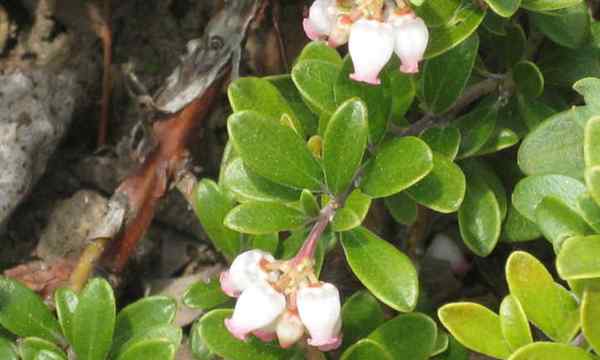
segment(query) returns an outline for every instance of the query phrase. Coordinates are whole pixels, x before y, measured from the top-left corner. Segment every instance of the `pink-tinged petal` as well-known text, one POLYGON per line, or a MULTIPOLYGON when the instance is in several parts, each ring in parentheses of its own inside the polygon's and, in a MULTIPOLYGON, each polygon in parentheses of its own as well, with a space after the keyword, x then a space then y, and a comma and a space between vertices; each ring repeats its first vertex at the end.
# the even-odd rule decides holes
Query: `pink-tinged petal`
POLYGON ((260 330, 256 330, 252 333, 262 341, 265 342, 269 342, 277 338, 277 336, 275 332, 271 331, 260 330))
POLYGON ((426 252, 426 256, 448 262, 453 273, 460 275, 464 274, 470 270, 471 266, 465 254, 455 241, 445 234, 443 233, 438 233, 433 239, 426 252))
POLYGON ((261 266, 261 262, 271 262, 275 260, 269 253, 259 250, 249 250, 238 255, 232 263, 228 272, 226 280, 226 288, 228 293, 239 294, 249 287, 267 283, 271 279, 273 272, 267 271, 261 266))
POLYGON ((310 335, 309 344, 318 347, 322 346, 327 347, 336 345, 340 337, 341 323, 341 305, 339 296, 339 292, 336 287, 328 283, 321 283, 319 286, 313 286, 301 287, 297 294, 297 305, 299 316, 310 335))
POLYGON ((414 74, 419 72, 419 66, 418 62, 413 62, 415 63, 402 63, 400 67, 400 71, 407 74, 414 74))
POLYGON ((367 83, 373 85, 378 85, 382 82, 381 81, 377 76, 377 74, 373 75, 374 74, 368 74, 366 75, 364 74, 353 73, 348 76, 355 81, 367 83))
POLYGON ((225 271, 220 273, 220 282, 221 288, 228 296, 233 297, 238 297, 240 293, 240 292, 236 290, 230 279, 229 272, 225 271))
POLYGON ((355 80, 375 85, 380 83, 378 76, 393 54, 394 48, 394 39, 392 27, 379 21, 362 19, 355 22, 351 28, 348 44, 349 53, 352 59, 354 73, 350 77, 355 80))
POLYGON ((304 334, 304 326, 302 322, 297 313, 288 310, 281 316, 277 324, 276 331, 279 343, 282 348, 288 348, 294 344, 301 339, 304 334))
POLYGON ((314 339, 308 339, 308 344, 312 346, 318 347, 319 350, 324 352, 334 350, 341 346, 342 342, 342 338, 343 337, 339 336, 324 341, 316 342, 312 340, 314 339))
POLYGON ((239 326, 230 318, 224 320, 225 325, 228 330, 232 335, 240 340, 245 341, 247 337, 247 335, 251 331, 246 328, 239 326))
POLYGON ((393 28, 394 40, 394 50, 400 59, 402 63, 400 70, 405 73, 415 73, 419 71, 418 63, 422 60, 428 44, 429 37, 429 33, 426 25, 422 19, 417 17, 412 18, 408 17, 404 17, 401 21, 397 21, 393 28))
POLYGON ((303 28, 305 32, 306 35, 310 40, 315 41, 322 39, 323 35, 323 34, 318 33, 317 31, 311 22, 310 19, 306 18, 303 21, 303 28))

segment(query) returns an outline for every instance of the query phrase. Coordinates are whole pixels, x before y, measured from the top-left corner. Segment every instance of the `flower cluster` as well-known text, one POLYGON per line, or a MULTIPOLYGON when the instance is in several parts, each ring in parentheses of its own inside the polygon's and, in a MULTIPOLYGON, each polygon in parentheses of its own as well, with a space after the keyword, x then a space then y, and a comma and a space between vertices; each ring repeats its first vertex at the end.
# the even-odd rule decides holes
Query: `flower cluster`
POLYGON ((429 35, 428 30, 423 20, 417 16, 400 0, 393 3, 389 1, 385 3, 381 0, 315 0, 309 10, 309 16, 304 19, 303 26, 308 37, 312 40, 327 40, 330 46, 335 47, 348 43, 349 52, 353 62, 355 71, 351 76, 353 80, 374 84, 380 84, 379 74, 395 52, 401 61, 400 71, 407 73, 416 73, 419 69, 419 63, 422 59, 427 46, 429 35))
POLYGON ((243 253, 235 258, 229 270, 221 274, 221 287, 228 295, 238 298, 231 318, 225 320, 225 325, 234 336, 244 341, 250 333, 265 341, 270 341, 277 338, 281 347, 286 348, 298 342, 307 331, 310 337, 307 341, 309 345, 317 347, 322 351, 333 350, 341 345, 341 309, 339 293, 334 285, 318 281, 314 273, 312 256, 301 256, 306 253, 301 251, 298 256, 288 261, 277 261, 268 253, 258 250, 251 250, 243 253))

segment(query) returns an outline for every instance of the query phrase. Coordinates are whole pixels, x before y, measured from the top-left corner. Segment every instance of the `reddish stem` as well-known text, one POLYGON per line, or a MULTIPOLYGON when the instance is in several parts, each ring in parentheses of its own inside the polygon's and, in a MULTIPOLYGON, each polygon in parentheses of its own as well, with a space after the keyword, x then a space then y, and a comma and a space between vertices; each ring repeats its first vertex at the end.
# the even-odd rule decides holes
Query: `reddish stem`
POLYGON ((303 259, 312 259, 314 256, 318 242, 324 231, 329 223, 333 218, 337 204, 334 200, 327 205, 327 206, 322 209, 316 222, 310 232, 302 247, 291 262, 294 265, 300 264, 303 259))

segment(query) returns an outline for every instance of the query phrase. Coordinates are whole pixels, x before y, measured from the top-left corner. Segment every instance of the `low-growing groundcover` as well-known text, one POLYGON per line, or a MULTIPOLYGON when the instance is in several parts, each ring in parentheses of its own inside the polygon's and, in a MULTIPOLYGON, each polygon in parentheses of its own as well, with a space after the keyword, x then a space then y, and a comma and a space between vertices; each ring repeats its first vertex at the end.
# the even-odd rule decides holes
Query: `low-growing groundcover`
MULTIPOLYGON (((189 349, 196 359, 426 359, 467 360, 471 351, 498 359, 583 360, 600 358, 600 177, 600 24, 582 0, 487 0, 339 1, 316 0, 303 24, 312 40, 297 57, 289 75, 238 78, 227 87, 232 113, 227 122, 229 138, 218 179, 200 179, 194 191, 194 209, 210 240, 232 266, 217 279, 193 285, 182 299, 186 306, 207 311, 186 331, 189 349), (464 296, 437 309, 427 306, 434 294, 423 291, 418 277, 431 228, 438 232, 442 223, 447 233, 455 232, 457 241, 433 242, 429 253, 451 264, 458 277, 474 273, 499 246, 510 251, 505 268, 506 290, 485 306, 464 296), (363 288, 349 292, 328 278, 327 258, 340 255, 363 288), (384 211, 400 227, 410 229, 399 243, 369 219, 384 211), (551 249, 556 257, 543 263, 536 255, 535 248, 551 249), (349 56, 333 48, 349 42, 349 56), (537 241, 538 246, 523 252, 523 242, 537 241), (480 259, 469 265, 464 253, 480 259)), ((113 292, 106 281, 94 278, 79 295, 65 288, 54 293, 55 315, 34 293, 13 280, 0 277, 0 359, 173 359, 185 332, 173 325, 177 304, 166 297, 145 297, 117 312, 113 292)))

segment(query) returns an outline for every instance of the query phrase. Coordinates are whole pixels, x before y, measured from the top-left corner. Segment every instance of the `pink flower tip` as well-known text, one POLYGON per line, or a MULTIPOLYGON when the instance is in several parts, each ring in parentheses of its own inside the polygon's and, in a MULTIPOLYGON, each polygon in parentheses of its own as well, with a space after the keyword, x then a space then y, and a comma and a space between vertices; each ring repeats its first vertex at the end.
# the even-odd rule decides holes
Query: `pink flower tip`
POLYGON ((245 341, 247 337, 248 331, 239 327, 233 322, 231 318, 227 318, 224 322, 226 327, 231 334, 236 338, 240 340, 245 341))
POLYGON ((322 35, 315 28, 309 18, 304 18, 303 21, 303 28, 305 32, 305 33, 310 40, 315 41, 321 39, 322 35))
POLYGON ((277 338, 277 336, 275 332, 259 330, 255 330, 253 333, 255 336, 264 342, 269 342, 277 338))
POLYGON ((351 75, 350 73, 350 78, 356 81, 361 82, 367 83, 373 85, 377 85, 381 84, 381 80, 375 75, 363 75, 356 73, 352 73, 351 75))
POLYGON ((400 71, 404 73, 410 74, 414 74, 419 72, 419 66, 418 62, 414 62, 416 63, 412 63, 402 64, 400 67, 400 71))
POLYGON ((320 340, 322 341, 316 341, 312 339, 308 339, 308 344, 312 346, 317 347, 321 351, 330 351, 338 348, 342 343, 342 338, 341 336, 337 336, 330 339, 320 340))
POLYGON ((224 292, 229 296, 233 297, 237 297, 239 296, 239 292, 235 290, 235 288, 230 279, 229 272, 225 271, 220 274, 220 279, 219 277, 221 287, 224 292))

